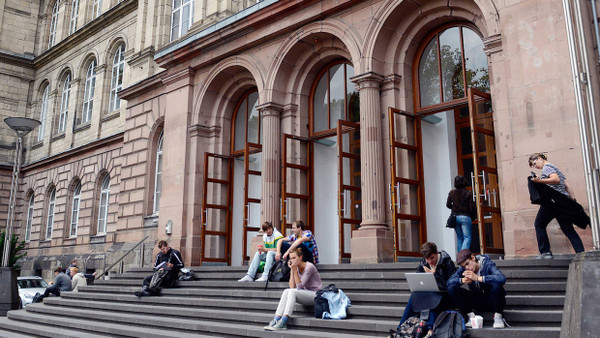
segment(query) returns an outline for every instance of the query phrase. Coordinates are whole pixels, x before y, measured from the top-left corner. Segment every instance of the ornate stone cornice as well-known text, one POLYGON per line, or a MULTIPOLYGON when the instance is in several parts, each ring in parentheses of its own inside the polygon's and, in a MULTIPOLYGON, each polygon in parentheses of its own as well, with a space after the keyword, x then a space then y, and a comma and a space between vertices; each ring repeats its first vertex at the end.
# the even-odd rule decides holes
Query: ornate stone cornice
POLYGON ((269 116, 273 116, 280 117, 282 114, 284 108, 283 106, 276 103, 270 102, 267 103, 259 105, 256 107, 262 117, 269 116))
POLYGON ((195 72, 192 68, 188 67, 184 67, 183 69, 177 70, 172 73, 170 73, 163 77, 163 82, 165 85, 169 85, 178 81, 188 79, 190 85, 192 83, 195 72))
POLYGON ((294 104, 287 104, 283 106, 283 110, 281 116, 282 118, 286 118, 291 116, 295 116, 296 113, 298 109, 298 105, 294 104))
POLYGON ((500 34, 497 34, 483 39, 484 47, 484 52, 489 56, 495 53, 500 52, 503 50, 502 45, 502 38, 500 34))
POLYGON ((381 85, 384 79, 381 75, 371 72, 360 74, 349 79, 358 85, 359 89, 370 88, 376 88, 378 89, 381 85))
POLYGON ((130 67, 136 67, 145 62, 149 59, 153 61, 153 58, 155 50, 153 46, 146 48, 140 52, 138 53, 133 54, 129 60, 128 63, 130 67))
POLYGON ((382 85, 382 89, 383 91, 392 90, 398 88, 401 80, 403 76, 396 74, 390 74, 383 79, 382 85))
POLYGON ((195 137, 214 138, 219 136, 222 128, 219 126, 211 126, 197 125, 193 125, 188 128, 189 133, 191 137, 195 137))

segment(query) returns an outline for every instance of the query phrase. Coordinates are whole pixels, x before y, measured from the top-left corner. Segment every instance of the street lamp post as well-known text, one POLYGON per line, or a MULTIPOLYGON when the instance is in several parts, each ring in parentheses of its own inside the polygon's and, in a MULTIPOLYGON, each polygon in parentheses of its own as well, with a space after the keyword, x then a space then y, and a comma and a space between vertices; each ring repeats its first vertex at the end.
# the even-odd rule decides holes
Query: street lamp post
POLYGON ((22 145, 23 137, 40 125, 40 122, 36 120, 22 117, 11 117, 4 119, 4 122, 16 133, 17 137, 14 160, 9 201, 7 222, 3 247, 3 252, 0 270, 0 316, 5 315, 7 311, 16 308, 15 305, 18 305, 18 289, 16 283, 16 273, 10 266, 10 251, 14 218, 14 213, 16 198, 18 191, 18 181, 22 156, 22 145))

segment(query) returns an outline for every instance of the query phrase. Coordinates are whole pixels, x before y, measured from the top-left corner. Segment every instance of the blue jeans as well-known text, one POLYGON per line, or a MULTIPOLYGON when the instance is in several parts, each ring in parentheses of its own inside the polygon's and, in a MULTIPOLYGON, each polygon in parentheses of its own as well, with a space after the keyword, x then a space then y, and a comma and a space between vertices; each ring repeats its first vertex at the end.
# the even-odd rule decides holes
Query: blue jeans
POLYGON ((268 274, 271 268, 274 263, 276 252, 274 251, 269 251, 266 253, 260 253, 257 251, 252 260, 249 266, 247 273, 250 277, 255 278, 258 267, 261 261, 265 261, 264 269, 264 273, 268 274))
POLYGON ((464 249, 469 249, 471 242, 472 238, 471 229, 472 220, 469 216, 461 215, 456 215, 456 225, 455 229, 457 237, 457 253, 464 249))

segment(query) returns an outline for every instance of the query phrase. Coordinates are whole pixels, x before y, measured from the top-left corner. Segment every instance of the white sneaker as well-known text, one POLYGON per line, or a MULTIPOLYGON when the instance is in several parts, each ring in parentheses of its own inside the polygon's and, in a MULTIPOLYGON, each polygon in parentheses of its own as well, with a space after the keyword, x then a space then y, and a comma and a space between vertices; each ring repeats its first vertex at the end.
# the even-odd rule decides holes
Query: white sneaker
POLYGON ((494 316, 494 320, 493 327, 494 329, 505 328, 505 322, 501 313, 495 313, 494 316))
POLYGON ((257 282, 266 282, 268 280, 268 276, 263 274, 260 278, 255 281, 257 282))
POLYGON ((238 280, 238 282, 253 282, 254 280, 253 278, 248 275, 245 275, 244 277, 238 280))
POLYGON ((476 316, 474 312, 471 312, 467 314, 468 316, 468 318, 465 324, 465 327, 471 328, 472 327, 471 322, 471 318, 475 318, 475 316, 476 316))

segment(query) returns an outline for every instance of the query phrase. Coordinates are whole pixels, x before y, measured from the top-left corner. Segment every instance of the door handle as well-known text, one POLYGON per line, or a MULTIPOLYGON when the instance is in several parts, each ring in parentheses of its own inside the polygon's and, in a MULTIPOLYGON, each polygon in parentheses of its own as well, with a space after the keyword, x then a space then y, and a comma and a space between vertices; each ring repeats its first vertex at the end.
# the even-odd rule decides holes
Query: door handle
POLYGON ((399 189, 400 185, 399 184, 401 183, 397 182, 395 187, 396 199, 396 208, 398 209, 398 213, 402 212, 401 211, 401 197, 399 189))

